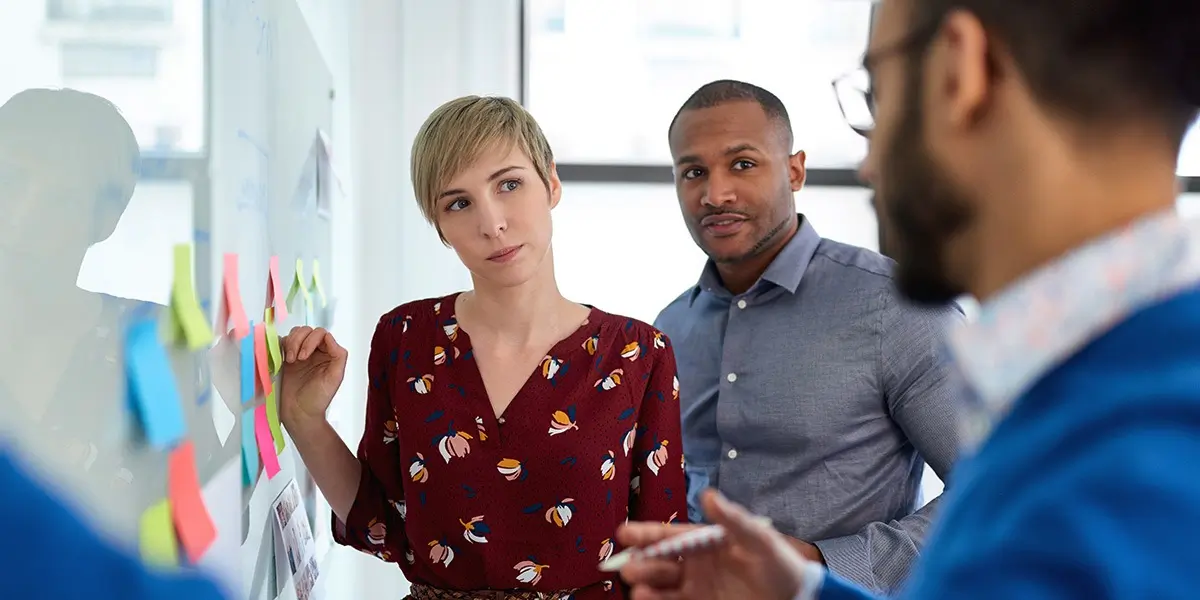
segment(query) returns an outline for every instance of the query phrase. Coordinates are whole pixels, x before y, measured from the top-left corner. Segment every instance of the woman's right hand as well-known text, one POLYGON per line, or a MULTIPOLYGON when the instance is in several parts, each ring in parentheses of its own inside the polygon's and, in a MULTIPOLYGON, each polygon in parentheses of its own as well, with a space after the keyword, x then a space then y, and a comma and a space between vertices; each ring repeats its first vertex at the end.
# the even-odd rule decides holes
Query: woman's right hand
POLYGON ((325 413, 342 382, 346 370, 347 351, 337 343, 331 333, 324 328, 294 327, 280 342, 284 360, 281 371, 280 418, 290 429, 311 422, 325 420, 325 413))

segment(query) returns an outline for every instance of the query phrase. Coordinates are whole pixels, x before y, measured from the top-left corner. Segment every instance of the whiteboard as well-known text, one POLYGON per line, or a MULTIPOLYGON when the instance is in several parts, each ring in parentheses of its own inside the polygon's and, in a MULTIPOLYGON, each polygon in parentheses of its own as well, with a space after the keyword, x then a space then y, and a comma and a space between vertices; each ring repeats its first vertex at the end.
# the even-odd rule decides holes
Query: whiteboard
MULTIPOLYGON (((238 255, 240 296, 252 320, 262 320, 269 258, 278 257, 285 291, 299 259, 308 270, 319 261, 323 291, 333 292, 330 214, 325 204, 338 182, 322 160, 339 133, 332 130, 332 77, 294 0, 177 0, 175 16, 203 22, 206 119, 200 153, 168 156, 142 151, 146 106, 96 84, 88 94, 42 76, 29 90, 7 84, 0 96, 0 239, 0 324, 12 341, 0 353, 0 431, 45 480, 117 544, 137 553, 143 514, 167 497, 169 456, 180 443, 155 448, 131 396, 127 347, 132 326, 150 322, 163 329, 175 279, 173 249, 182 243, 191 246, 190 280, 204 320, 213 327, 220 304, 225 253, 238 255)), ((259 473, 250 485, 243 482, 240 421, 244 409, 264 402, 261 396, 243 406, 239 391, 222 382, 212 347, 190 349, 163 337, 164 374, 178 398, 183 440, 193 445, 198 489, 216 533, 205 555, 189 562, 213 572, 237 598, 289 598, 291 583, 274 577, 274 548, 268 527, 270 503, 292 478, 306 479, 290 439, 278 459, 283 470, 271 480, 259 473)), ((281 332, 300 323, 323 324, 327 312, 314 297, 314 311, 298 310, 277 324, 281 332)), ((27 64, 45 70, 50 64, 33 44, 27 64)), ((13 13, 29 20, 46 19, 41 10, 13 13)))
MULTIPOLYGON (((212 202, 209 214, 210 256, 213 266, 210 283, 214 299, 222 288, 220 266, 225 253, 235 253, 239 260, 239 287, 248 318, 260 322, 267 301, 268 259, 278 256, 285 291, 293 278, 298 258, 305 267, 305 281, 311 280, 311 266, 315 260, 321 267, 321 283, 328 294, 333 284, 330 217, 316 206, 318 197, 330 197, 337 185, 332 172, 321 170, 322 134, 332 142, 332 103, 334 94, 332 77, 295 0, 223 0, 212 3, 212 202)), ((294 597, 291 581, 280 581, 275 570, 275 546, 271 504, 291 479, 304 479, 303 466, 289 438, 285 450, 278 458, 282 471, 271 480, 260 473, 256 482, 242 488, 240 505, 242 533, 238 553, 243 571, 238 597, 257 599, 294 597)), ((328 323, 315 297, 312 315, 307 315, 299 295, 288 316, 277 323, 281 334, 296 325, 328 323)), ((313 517, 325 507, 309 499, 308 510, 313 517)), ((231 410, 242 411, 237 398, 225 399, 231 410)), ((235 395, 217 389, 217 396, 235 395)))

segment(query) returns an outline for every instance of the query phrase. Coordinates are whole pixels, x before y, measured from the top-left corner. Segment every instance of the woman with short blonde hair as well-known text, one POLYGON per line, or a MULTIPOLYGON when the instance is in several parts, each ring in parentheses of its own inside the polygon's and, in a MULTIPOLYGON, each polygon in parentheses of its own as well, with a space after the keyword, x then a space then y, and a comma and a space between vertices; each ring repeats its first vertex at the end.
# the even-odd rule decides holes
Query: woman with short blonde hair
POLYGON ((672 522, 686 517, 686 487, 682 465, 678 388, 674 356, 667 337, 645 323, 566 300, 559 291, 554 274, 551 213, 563 193, 549 144, 535 120, 517 103, 507 98, 468 96, 443 104, 426 120, 413 145, 411 176, 421 212, 472 273, 473 290, 403 304, 380 318, 370 352, 366 428, 356 458, 324 421, 324 412, 344 373, 345 353, 325 330, 296 329, 286 338, 282 415, 305 461, 336 514, 335 540, 399 564, 412 584, 412 598, 472 598, 483 592, 511 598, 624 598, 625 590, 596 567, 616 549, 612 534, 627 518, 672 522))

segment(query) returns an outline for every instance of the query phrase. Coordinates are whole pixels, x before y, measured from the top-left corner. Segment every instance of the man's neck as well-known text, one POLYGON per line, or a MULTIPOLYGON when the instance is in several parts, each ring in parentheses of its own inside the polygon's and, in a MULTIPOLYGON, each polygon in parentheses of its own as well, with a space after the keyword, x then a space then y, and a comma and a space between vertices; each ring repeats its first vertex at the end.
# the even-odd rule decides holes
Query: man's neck
POLYGON ((1128 165, 1119 170, 1133 175, 1102 178, 1080 174, 1073 176, 1053 176, 1053 185, 1008 193, 1025 193, 1026 205, 1037 208, 1028 214, 1016 216, 1012 222, 999 224, 983 235, 977 273, 967 275, 971 294, 983 302, 1027 275, 1079 247, 1154 214, 1173 209, 1177 197, 1174 170, 1155 169, 1153 165, 1128 165))
POLYGON ((775 242, 759 253, 734 262, 721 262, 715 263, 716 269, 726 290, 735 296, 746 292, 759 280, 781 252, 797 233, 799 229, 800 217, 797 216, 780 234, 775 242))

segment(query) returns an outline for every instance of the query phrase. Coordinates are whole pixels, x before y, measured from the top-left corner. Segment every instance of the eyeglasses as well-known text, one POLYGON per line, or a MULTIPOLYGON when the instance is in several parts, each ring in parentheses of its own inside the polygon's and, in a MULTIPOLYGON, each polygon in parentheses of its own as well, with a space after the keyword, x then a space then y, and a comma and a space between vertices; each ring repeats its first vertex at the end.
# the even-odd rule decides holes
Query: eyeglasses
POLYGON ((870 132, 874 129, 874 118, 875 108, 869 73, 865 67, 860 67, 850 72, 844 74, 833 80, 832 84, 839 108, 846 123, 853 131, 863 137, 869 137, 870 132))
POLYGON ((860 136, 869 137, 875 126, 875 102, 869 68, 874 64, 879 64, 884 59, 924 49, 933 39, 940 28, 940 20, 929 25, 919 28, 892 45, 864 55, 859 67, 834 79, 832 83, 835 96, 844 119, 849 127, 860 136))

